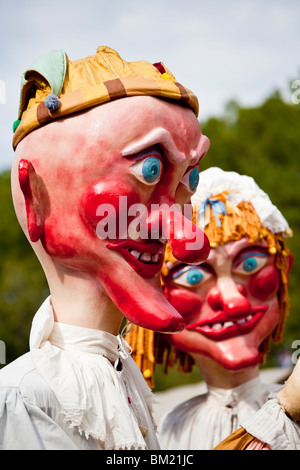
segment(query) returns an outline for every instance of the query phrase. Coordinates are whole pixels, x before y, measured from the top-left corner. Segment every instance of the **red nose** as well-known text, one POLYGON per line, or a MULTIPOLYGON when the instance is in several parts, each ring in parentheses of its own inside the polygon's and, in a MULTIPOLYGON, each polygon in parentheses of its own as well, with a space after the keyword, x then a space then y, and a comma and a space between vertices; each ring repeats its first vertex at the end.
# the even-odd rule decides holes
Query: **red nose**
POLYGON ((205 233, 193 223, 189 220, 178 210, 172 209, 167 206, 162 211, 160 207, 159 213, 152 210, 149 220, 149 229, 153 232, 153 226, 159 226, 159 232, 161 236, 167 239, 174 257, 181 262, 189 264, 198 264, 204 262, 208 257, 210 250, 210 243, 205 233))
POLYGON ((235 296, 230 298, 223 298, 221 292, 216 288, 212 289, 208 294, 207 299, 209 306, 215 311, 219 310, 223 310, 229 317, 234 318, 240 318, 245 316, 251 313, 251 305, 246 297, 243 295, 245 290, 241 286, 237 286, 237 292, 235 296), (243 292, 240 295, 239 292, 243 292))
POLYGON ((209 241, 204 232, 180 213, 174 213, 170 221, 170 230, 168 242, 175 258, 182 262, 190 264, 197 264, 206 260, 210 251, 210 246, 209 241))
POLYGON ((238 318, 243 317, 251 313, 251 306, 247 298, 243 297, 235 297, 235 298, 227 300, 228 301, 224 302, 223 309, 226 314, 232 318, 238 318))

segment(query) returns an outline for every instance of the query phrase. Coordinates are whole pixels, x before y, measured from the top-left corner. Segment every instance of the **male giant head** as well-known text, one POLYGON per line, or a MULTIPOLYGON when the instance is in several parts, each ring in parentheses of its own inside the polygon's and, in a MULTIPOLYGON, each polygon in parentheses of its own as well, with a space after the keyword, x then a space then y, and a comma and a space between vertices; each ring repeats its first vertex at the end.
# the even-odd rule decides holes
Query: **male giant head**
POLYGON ((195 226, 182 212, 197 186, 198 164, 209 148, 209 141, 202 133, 197 119, 198 107, 197 98, 177 81, 163 63, 126 62, 110 47, 98 47, 96 55, 71 62, 63 50, 55 51, 36 61, 23 75, 19 115, 15 127, 14 139, 15 157, 12 173, 12 186, 14 203, 19 221, 40 260, 48 280, 56 321, 103 329, 116 334, 123 315, 131 321, 146 328, 166 332, 182 330, 184 323, 182 317, 167 301, 161 292, 159 275, 163 262, 167 240, 175 257, 185 263, 199 263, 207 258, 209 251, 209 244, 203 231, 195 226))

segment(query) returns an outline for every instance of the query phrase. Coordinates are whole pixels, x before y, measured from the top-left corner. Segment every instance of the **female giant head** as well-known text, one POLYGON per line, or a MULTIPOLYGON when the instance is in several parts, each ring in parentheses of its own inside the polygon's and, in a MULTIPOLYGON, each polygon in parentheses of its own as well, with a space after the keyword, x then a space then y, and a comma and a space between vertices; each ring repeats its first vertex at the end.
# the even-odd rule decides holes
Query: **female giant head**
POLYGON ((179 358, 181 370, 189 371, 194 360, 200 366, 212 368, 214 364, 228 371, 239 371, 257 366, 265 358, 271 337, 275 343, 280 341, 289 306, 288 297, 288 274, 291 264, 291 256, 285 245, 284 237, 290 235, 291 231, 286 221, 280 212, 271 202, 267 194, 258 187, 253 178, 233 172, 225 172, 218 168, 211 168, 200 173, 200 185, 192 198, 194 223, 204 230, 210 241, 211 250, 208 259, 202 264, 190 266, 177 260, 167 248, 162 277, 163 290, 166 298, 185 319, 185 329, 177 334, 155 336, 155 351, 156 361, 172 367, 179 358))
POLYGON ((199 357, 208 357, 230 370, 238 370, 257 365, 265 357, 271 337, 276 343, 281 339, 284 323, 288 310, 288 273, 291 262, 291 257, 284 243, 284 236, 291 233, 286 221, 264 192, 259 188, 252 178, 232 172, 225 172, 218 168, 211 168, 201 173, 201 184, 192 199, 194 220, 197 225, 203 228, 210 241, 211 252, 206 262, 197 266, 188 266, 179 262, 168 252, 166 258, 163 277, 164 291, 166 297, 185 319, 185 328, 182 333, 170 336, 169 342, 178 349, 199 357))

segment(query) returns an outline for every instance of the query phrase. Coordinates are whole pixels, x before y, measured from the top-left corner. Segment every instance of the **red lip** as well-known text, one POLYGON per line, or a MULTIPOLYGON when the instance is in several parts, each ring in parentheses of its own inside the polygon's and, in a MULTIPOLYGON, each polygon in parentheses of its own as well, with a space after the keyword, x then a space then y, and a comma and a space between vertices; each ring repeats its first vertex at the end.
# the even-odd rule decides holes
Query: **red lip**
POLYGON ((213 316, 209 318, 186 326, 186 329, 198 332, 211 339, 216 341, 220 341, 237 336, 246 334, 253 330, 259 322, 263 315, 268 309, 267 305, 253 307, 250 314, 244 318, 233 320, 229 318, 223 311, 219 311, 213 316), (234 324, 225 326, 225 324, 229 322, 234 324), (251 314, 252 319, 248 318, 251 314))
POLYGON ((158 241, 152 242, 139 242, 129 239, 124 240, 118 240, 108 243, 106 247, 120 253, 130 266, 143 278, 152 278, 159 274, 162 268, 164 257, 165 245, 158 241), (139 252, 142 255, 146 253, 151 255, 152 261, 142 261, 131 254, 131 251, 139 252), (153 258, 158 260, 153 262, 153 258))

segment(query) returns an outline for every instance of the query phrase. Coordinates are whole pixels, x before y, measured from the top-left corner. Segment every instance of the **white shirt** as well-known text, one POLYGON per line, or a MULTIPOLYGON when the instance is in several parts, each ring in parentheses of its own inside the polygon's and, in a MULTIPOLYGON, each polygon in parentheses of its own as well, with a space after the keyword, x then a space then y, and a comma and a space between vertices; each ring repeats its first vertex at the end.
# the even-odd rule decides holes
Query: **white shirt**
POLYGON ((186 401, 177 406, 165 416, 159 424, 159 436, 160 444, 162 449, 187 450, 211 450, 240 426, 241 421, 246 420, 262 407, 267 400, 270 393, 274 391, 279 390, 280 386, 275 384, 264 384, 258 377, 230 390, 207 386, 207 392, 186 401))
POLYGON ((140 371, 129 354, 124 339, 102 331, 72 326, 54 322, 50 298, 48 298, 34 317, 30 339, 30 352, 0 370, 0 449, 53 450, 97 449, 102 450, 119 449, 159 449, 152 414, 152 392, 144 380, 140 371))

